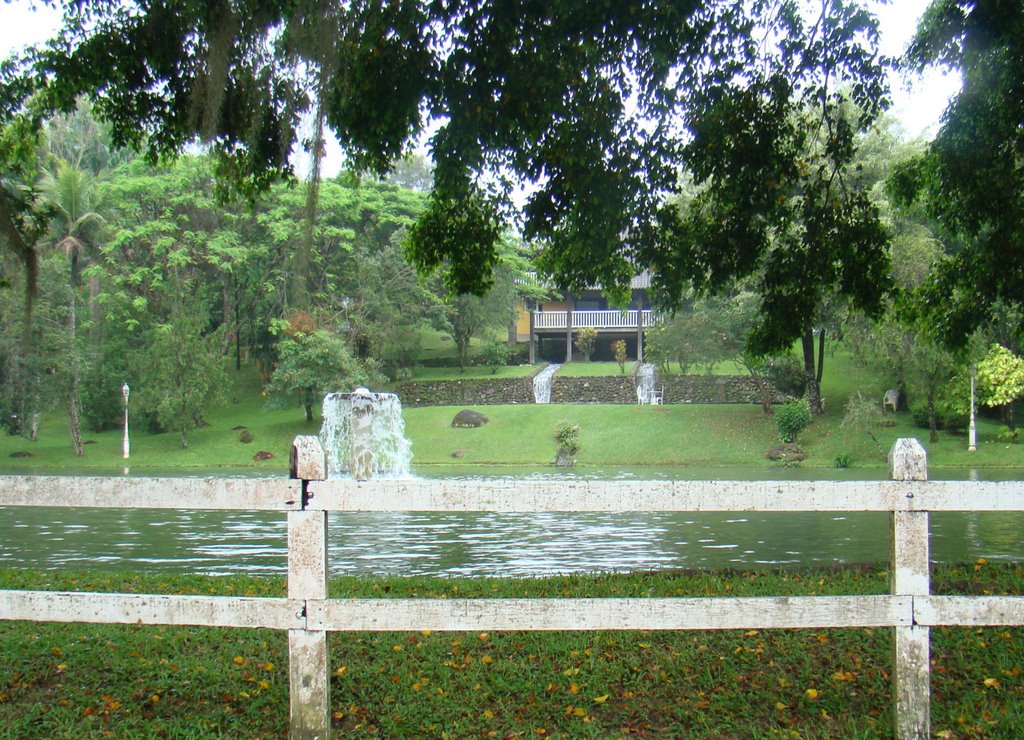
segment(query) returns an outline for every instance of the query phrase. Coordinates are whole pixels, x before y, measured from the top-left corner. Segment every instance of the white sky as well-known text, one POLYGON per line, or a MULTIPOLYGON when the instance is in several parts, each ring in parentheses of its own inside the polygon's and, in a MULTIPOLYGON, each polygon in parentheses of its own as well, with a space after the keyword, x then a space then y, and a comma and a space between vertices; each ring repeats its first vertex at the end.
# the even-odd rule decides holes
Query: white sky
MULTIPOLYGON (((920 135, 931 138, 937 130, 940 117, 950 97, 960 88, 959 75, 948 75, 932 69, 923 77, 902 80, 897 74, 890 81, 893 100, 892 112, 901 122, 909 139, 920 135)), ((34 9, 32 0, 0 0, 0 58, 6 58, 12 51, 47 39, 59 25, 60 13, 44 6, 34 9)), ((863 0, 879 16, 882 39, 882 53, 899 56, 906 47, 929 0, 863 0)), ((331 164, 337 155, 337 146, 330 148, 325 174, 333 174, 331 164)))

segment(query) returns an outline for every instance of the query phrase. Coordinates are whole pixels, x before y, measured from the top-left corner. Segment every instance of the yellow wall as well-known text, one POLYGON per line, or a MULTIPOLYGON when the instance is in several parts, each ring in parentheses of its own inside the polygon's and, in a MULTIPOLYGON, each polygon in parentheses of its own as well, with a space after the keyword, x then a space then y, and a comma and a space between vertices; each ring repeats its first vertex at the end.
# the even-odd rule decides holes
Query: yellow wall
MULTIPOLYGON (((518 342, 529 342, 529 331, 530 325, 529 314, 525 309, 523 301, 521 299, 517 301, 516 308, 517 314, 515 324, 515 328, 518 342)), ((546 311, 566 311, 569 307, 569 303, 564 300, 549 300, 541 302, 541 310, 546 311)))
POLYGON ((522 300, 518 300, 516 306, 517 315, 515 325, 516 329, 517 341, 529 341, 529 332, 530 322, 528 313, 525 309, 524 304, 522 300))

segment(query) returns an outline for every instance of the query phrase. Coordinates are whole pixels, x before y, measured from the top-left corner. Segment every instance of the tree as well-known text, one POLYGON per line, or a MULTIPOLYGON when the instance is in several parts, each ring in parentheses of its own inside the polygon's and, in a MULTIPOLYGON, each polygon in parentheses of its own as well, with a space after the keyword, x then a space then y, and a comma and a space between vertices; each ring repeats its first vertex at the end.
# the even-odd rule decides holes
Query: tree
POLYGON ((991 347, 987 355, 977 364, 977 373, 982 404, 990 406, 1002 406, 1004 418, 1016 441, 1017 437, 1014 411, 1013 406, 1015 401, 1024 395, 1024 361, 1005 348, 997 344, 991 347))
POLYGON ((751 293, 689 299, 686 305, 648 331, 647 353, 662 360, 666 370, 669 362, 676 362, 684 374, 693 365, 710 374, 718 363, 733 359, 743 351, 744 340, 751 327, 751 316, 747 308, 751 293))
POLYGON ((209 404, 219 400, 226 383, 224 372, 220 330, 210 331, 208 318, 204 314, 201 303, 180 294, 170 323, 155 324, 147 333, 145 349, 133 355, 133 376, 139 379, 133 389, 140 412, 150 415, 162 429, 178 431, 182 448, 187 448, 189 431, 203 424, 203 412, 209 404))
MULTIPOLYGON (((885 180, 908 150, 908 146, 894 143, 891 133, 883 132, 871 138, 869 148, 875 151, 870 164, 873 171, 874 196, 894 235, 890 246, 894 292, 887 300, 885 313, 872 320, 862 317, 850 318, 844 335, 847 345, 855 357, 878 374, 884 385, 871 394, 876 408, 883 389, 895 388, 910 407, 919 407, 923 397, 931 442, 937 442, 939 423, 938 405, 950 383, 962 365, 962 360, 941 345, 933 326, 907 300, 926 282, 943 255, 942 245, 919 209, 899 207, 891 202, 885 180)), ((847 416, 862 421, 869 416, 861 399, 851 399, 847 416)))
MULTIPOLYGON (((834 86, 845 85, 863 112, 856 127, 868 125, 884 98, 874 21, 851 0, 829 0, 814 18, 804 19, 798 0, 618 3, 449 2, 371 0, 358 4, 273 0, 253 7, 229 0, 191 5, 150 3, 128 14, 116 0, 68 6, 61 38, 12 65, 0 83, 0 122, 31 108, 30 122, 53 110, 67 110, 85 93, 111 126, 115 144, 143 147, 152 159, 172 155, 201 138, 217 156, 221 188, 251 196, 265 192, 276 178, 291 176, 290 157, 303 111, 316 120, 308 145, 318 159, 323 129, 337 133, 354 171, 385 174, 430 121, 439 121, 430 141, 435 168, 431 196, 411 235, 411 256, 423 270, 444 269, 449 293, 486 293, 500 258, 499 244, 522 181, 530 183, 521 232, 544 246, 539 267, 568 290, 598 283, 621 300, 638 261, 656 265, 668 290, 692 277, 693 265, 657 259, 666 229, 655 218, 684 165, 730 179, 719 201, 734 203, 731 237, 714 273, 742 274, 768 248, 759 225, 804 159, 790 120, 796 107, 814 101, 826 121, 825 150, 839 163, 849 145, 849 128, 834 115, 834 86), (711 173, 697 155, 714 129, 722 129, 714 157, 724 161, 718 173, 711 173), (746 235, 751 246, 735 250, 746 235)), ((842 288, 871 302, 854 273, 867 270, 875 259, 857 200, 835 199, 825 172, 808 200, 820 205, 818 229, 852 240, 861 259, 843 272, 842 288)), ((801 291, 800 314, 815 291, 801 291)), ((799 253, 777 264, 799 265, 799 253)), ((778 250, 799 250, 798 243, 782 243, 778 250)))
POLYGON ((854 114, 840 93, 815 108, 784 86, 780 93, 744 89, 708 105, 690 153, 701 188, 684 210, 664 212, 667 240, 651 256, 658 273, 672 277, 664 295, 678 299, 690 285, 701 295, 728 291, 737 277, 750 278, 761 303, 745 345, 750 354, 761 356, 786 351, 799 338, 804 359, 811 413, 821 413, 820 388, 825 341, 840 305, 848 305, 874 315, 880 313, 886 291, 888 266, 888 236, 866 186, 854 178, 857 140, 854 114), (752 114, 758 122, 769 113, 759 110, 766 100, 790 112, 770 130, 757 132, 746 120, 752 114), (781 150, 721 156, 721 151, 761 147, 760 138, 774 139, 781 150))
MULTIPOLYGON (((3 383, 4 414, 10 434, 19 434, 32 441, 36 441, 41 413, 59 404, 64 409, 68 409, 68 364, 73 359, 78 360, 79 347, 69 345, 68 316, 72 293, 67 277, 67 261, 64 255, 54 250, 41 255, 38 265, 38 299, 30 318, 27 338, 20 292, 9 285, 0 290, 0 351, 4 357, 0 373, 3 383)), ((3 263, 4 276, 16 277, 24 266, 9 256, 3 263)))
POLYGON ((627 346, 625 340, 617 340, 612 343, 612 347, 614 358, 620 369, 620 374, 625 374, 625 366, 627 359, 627 346))
POLYGON ((999 303, 1020 305, 1024 299, 1024 159, 1024 94, 1024 7, 1014 2, 951 0, 934 0, 926 11, 904 61, 907 67, 920 70, 935 64, 961 71, 963 86, 944 113, 941 128, 923 155, 907 162, 893 177, 893 189, 905 202, 921 196, 929 213, 954 235, 964 240, 962 248, 941 264, 920 292, 919 307, 946 341, 958 347, 965 347, 973 331, 988 322, 999 303))
POLYGON ((386 181, 410 190, 426 193, 430 191, 433 180, 433 164, 428 158, 418 154, 410 154, 395 163, 394 170, 385 179, 386 181))
POLYGON ((0 116, 0 247, 17 259, 24 274, 23 350, 28 353, 31 334, 31 317, 38 286, 39 260, 35 245, 47 226, 45 214, 38 210, 36 194, 33 187, 38 171, 38 148, 41 136, 31 119, 22 115, 13 115, 8 118, 0 116))
POLYGON ((507 326, 514 314, 514 291, 509 283, 499 283, 486 295, 481 297, 470 294, 450 295, 444 298, 435 315, 434 323, 437 328, 451 337, 455 344, 457 357, 460 370, 464 372, 469 365, 469 353, 471 340, 482 336, 489 331, 496 331, 507 326))
POLYGON ((469 352, 471 340, 502 329, 506 329, 516 316, 516 299, 522 294, 536 295, 536 286, 528 277, 529 264, 522 246, 506 239, 502 244, 502 260, 493 271, 488 292, 483 297, 465 293, 455 293, 445 285, 440 286, 438 293, 442 298, 433 317, 435 327, 449 335, 455 343, 460 369, 464 371, 469 363, 469 352))
POLYGON ((272 406, 294 401, 297 397, 304 410, 306 422, 313 421, 313 407, 320 403, 328 392, 350 391, 369 382, 370 375, 352 355, 344 340, 326 331, 318 330, 308 333, 299 333, 279 344, 279 359, 266 390, 271 399, 267 402, 272 406))
POLYGON ((585 362, 589 362, 594 351, 598 335, 597 329, 590 327, 582 327, 576 334, 574 345, 576 349, 583 357, 585 362))
POLYGON ((908 391, 925 397, 931 443, 938 441, 938 424, 937 403, 943 390, 954 378, 962 365, 958 362, 956 356, 951 353, 926 330, 922 329, 908 338, 910 350, 907 355, 904 368, 908 391))
POLYGON ((50 213, 49 237, 51 245, 64 254, 70 265, 70 290, 66 326, 68 335, 67 384, 65 395, 69 416, 72 445, 76 456, 83 456, 84 450, 81 435, 81 364, 77 333, 78 320, 76 306, 80 285, 80 259, 90 244, 95 248, 104 219, 100 212, 102 208, 102 193, 96 180, 87 172, 64 161, 58 161, 53 171, 44 172, 40 188, 40 197, 43 209, 50 213))

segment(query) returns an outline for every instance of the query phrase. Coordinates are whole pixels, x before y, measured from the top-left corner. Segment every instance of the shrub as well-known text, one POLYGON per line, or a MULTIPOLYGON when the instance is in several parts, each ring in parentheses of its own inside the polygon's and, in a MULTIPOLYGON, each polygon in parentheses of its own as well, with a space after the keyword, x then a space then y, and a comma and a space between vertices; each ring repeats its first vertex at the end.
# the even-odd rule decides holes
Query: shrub
POLYGON ((781 441, 785 443, 795 442, 798 434, 810 424, 811 416, 807 399, 801 399, 783 405, 776 409, 774 415, 781 441))
MULTIPOLYGON (((935 401, 936 429, 956 432, 965 430, 969 423, 969 414, 956 409, 953 404, 940 401, 935 401)), ((930 429, 927 404, 910 405, 910 412, 916 426, 923 429, 930 429)))
POLYGON ((554 431, 554 438, 557 443, 555 464, 558 466, 567 467, 574 465, 576 456, 579 450, 579 426, 561 419, 556 425, 554 431))
POLYGON ((127 352, 119 351, 92 358, 85 370, 82 380, 81 391, 81 399, 83 418, 88 429, 95 432, 118 428, 123 424, 124 402, 122 391, 122 386, 130 376, 125 359, 127 352))
POLYGON ((801 360, 794 355, 790 354, 773 358, 766 364, 767 374, 773 385, 778 391, 796 397, 801 397, 805 393, 807 378, 801 360))
POLYGON ((583 356, 585 361, 589 362, 592 355, 595 349, 598 333, 596 329, 592 327, 584 327, 578 330, 574 346, 583 356))
POLYGON ((507 365, 510 353, 507 345, 500 342, 494 342, 484 348, 479 356, 480 364, 491 369, 492 374, 496 374, 498 368, 507 365))
POLYGON ((1019 429, 1011 429, 1009 426, 1003 425, 997 434, 997 441, 1007 443, 1011 443, 1015 444, 1019 443, 1019 429))
POLYGON ((517 345, 513 347, 507 347, 508 353, 508 359, 507 364, 512 365, 523 365, 528 363, 529 359, 529 348, 525 345, 517 345))
POLYGON ((378 351, 380 359, 389 377, 397 378, 408 374, 401 371, 407 371, 414 367, 421 352, 421 332, 411 325, 396 325, 385 330, 380 334, 378 351))
POLYGON ((625 374, 625 364, 627 359, 626 340, 617 340, 612 345, 615 360, 618 364, 620 368, 620 374, 625 374))

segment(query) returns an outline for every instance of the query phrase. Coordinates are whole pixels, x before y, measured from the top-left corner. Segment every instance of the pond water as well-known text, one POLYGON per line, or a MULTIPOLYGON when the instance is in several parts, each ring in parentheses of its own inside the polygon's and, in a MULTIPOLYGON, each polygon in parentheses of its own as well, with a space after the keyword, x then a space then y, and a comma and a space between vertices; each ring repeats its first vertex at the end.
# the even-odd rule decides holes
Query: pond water
MULTIPOLYGON (((880 562, 888 558, 888 515, 883 513, 595 513, 582 514, 412 513, 331 513, 329 542, 331 574, 479 576, 533 576, 593 571, 619 571, 676 568, 757 568, 880 562)), ((75 570, 275 574, 285 573, 285 515, 272 512, 243 512, 0 507, 0 567, 75 570)), ((955 513, 932 515, 932 558, 941 562, 972 561, 978 558, 1024 560, 1024 513, 955 513)), ((633 471, 588 471, 567 477, 631 480, 682 476, 679 469, 664 471, 645 469, 633 471)), ((799 470, 772 470, 776 478, 831 478, 865 479, 884 477, 884 472, 799 470)), ((707 471, 686 470, 687 479, 747 479, 767 477, 764 470, 707 471)), ((976 470, 932 472, 933 477, 1002 479, 1014 473, 976 470)), ((514 474, 536 478, 539 474, 503 469, 501 478, 514 474)))

